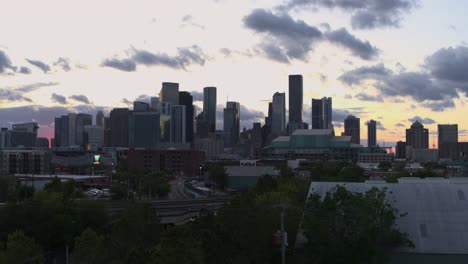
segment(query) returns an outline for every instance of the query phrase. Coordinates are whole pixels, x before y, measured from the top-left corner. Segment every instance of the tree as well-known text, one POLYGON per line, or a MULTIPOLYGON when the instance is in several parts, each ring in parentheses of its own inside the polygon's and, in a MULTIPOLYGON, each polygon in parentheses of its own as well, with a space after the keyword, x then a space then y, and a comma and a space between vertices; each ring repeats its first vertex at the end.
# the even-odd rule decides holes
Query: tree
POLYGON ((104 243, 104 239, 93 231, 92 229, 88 228, 82 232, 80 236, 75 239, 74 249, 72 257, 74 263, 81 264, 93 264, 102 263, 104 256, 105 250, 104 243))
POLYGON ((222 189, 226 188, 225 187, 226 181, 226 173, 225 168, 221 165, 215 164, 211 164, 208 169, 208 173, 209 177, 216 185, 222 189))
POLYGON ((381 162, 378 167, 380 170, 385 171, 389 171, 392 167, 392 163, 387 161, 385 162, 381 162))
POLYGON ((16 186, 17 188, 16 178, 13 176, 1 176, 0 179, 0 202, 3 202, 12 201, 16 200, 16 186))
POLYGON ((154 173, 146 174, 143 178, 143 190, 142 190, 145 194, 149 196, 149 200, 150 199, 154 196, 162 197, 167 196, 171 189, 171 188, 166 175, 165 174, 160 172, 161 173, 154 173))
POLYGON ((0 253, 0 263, 18 264, 22 264, 26 263, 37 264, 44 263, 44 258, 42 254, 41 248, 37 245, 33 239, 24 235, 23 231, 16 231, 13 233, 8 235, 8 239, 6 245, 6 247, 4 251, 0 253))
POLYGON ((381 190, 374 188, 364 193, 353 193, 338 185, 334 193, 327 193, 323 199, 317 194, 312 194, 307 204, 304 214, 303 229, 308 241, 305 250, 311 255, 308 257, 309 263, 370 263, 374 262, 381 263, 385 262, 387 254, 393 249, 399 246, 412 246, 412 242, 408 239, 406 234, 400 232, 395 223, 397 217, 402 216, 386 199, 386 189, 381 190))

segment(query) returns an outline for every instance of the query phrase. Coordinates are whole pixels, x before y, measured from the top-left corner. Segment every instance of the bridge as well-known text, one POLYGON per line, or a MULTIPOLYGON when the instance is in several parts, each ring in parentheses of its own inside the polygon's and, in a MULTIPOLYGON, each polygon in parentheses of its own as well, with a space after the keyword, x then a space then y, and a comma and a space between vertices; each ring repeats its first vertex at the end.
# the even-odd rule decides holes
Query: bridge
POLYGON ((109 203, 108 207, 112 221, 116 221, 123 213, 126 208, 138 203, 143 203, 150 204, 151 207, 161 224, 178 225, 189 222, 205 213, 215 213, 229 202, 232 198, 209 198, 185 200, 165 200, 141 201, 113 201, 109 203))

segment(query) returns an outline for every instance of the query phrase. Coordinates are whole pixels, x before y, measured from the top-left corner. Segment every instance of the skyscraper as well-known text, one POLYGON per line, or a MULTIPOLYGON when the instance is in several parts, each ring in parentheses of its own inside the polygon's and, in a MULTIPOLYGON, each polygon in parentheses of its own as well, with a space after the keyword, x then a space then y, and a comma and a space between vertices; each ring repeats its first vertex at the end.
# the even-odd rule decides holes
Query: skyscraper
POLYGON ((175 105, 171 107, 171 111, 170 124, 171 124, 170 141, 172 143, 186 143, 186 107, 183 105, 175 105))
POLYGON ((266 126, 271 128, 272 122, 272 111, 273 111, 272 109, 273 105, 272 107, 272 102, 269 102, 268 107, 268 114, 265 118, 265 124, 266 126))
POLYGON ((160 104, 159 97, 151 97, 150 100, 150 104, 151 108, 155 108, 154 109, 158 108, 160 104))
POLYGON ((286 97, 285 93, 280 93, 276 92, 273 96, 273 100, 271 106, 271 132, 275 134, 276 135, 280 135, 285 131, 286 127, 286 116, 285 97, 286 97))
POLYGON ((312 129, 333 129, 332 122, 332 98, 323 97, 322 99, 312 99, 312 129))
POLYGON ((425 129, 423 125, 418 121, 416 121, 411 125, 410 129, 406 129, 406 140, 407 146, 411 146, 414 149, 428 149, 429 147, 429 133, 428 129, 425 129))
POLYGON ((224 132, 227 136, 225 143, 225 147, 232 147, 236 145, 239 141, 240 127, 240 104, 237 102, 227 102, 224 111, 224 120, 223 124, 224 128, 224 132))
POLYGON ((377 141, 376 136, 376 131, 377 123, 375 120, 371 120, 367 122, 368 130, 368 147, 374 147, 377 145, 376 142, 377 141))
POLYGON ((453 142, 458 142, 458 125, 456 124, 451 125, 449 124, 439 124, 438 127, 438 145, 440 150, 440 146, 444 143, 453 142))
POLYGON ((289 75, 289 124, 297 123, 295 124, 302 123, 303 97, 303 79, 302 75, 289 75))
POLYGON ((193 97, 189 92, 183 91, 179 93, 179 104, 185 106, 186 114, 185 112, 186 118, 186 124, 185 126, 186 130, 185 135, 186 133, 186 142, 192 143, 193 142, 194 130, 194 118, 195 120, 194 112, 193 97))
POLYGON ((52 147, 60 147, 61 145, 61 125, 62 121, 61 117, 60 117, 53 119, 55 120, 54 125, 54 143, 52 147))
POLYGON ((92 115, 80 113, 76 115, 76 118, 75 123, 76 121, 75 130, 76 128, 75 137, 75 144, 79 146, 84 146, 86 142, 85 143, 84 137, 85 139, 84 128, 85 126, 92 125, 92 115))
POLYGON ((217 94, 217 88, 215 87, 205 87, 203 91, 204 98, 203 103, 203 111, 206 122, 207 121, 210 133, 214 133, 216 129, 216 116, 217 94))
POLYGON ((76 120, 77 114, 73 113, 69 113, 68 116, 68 146, 73 146, 77 145, 76 142, 76 120))
POLYGON ((163 81, 161 90, 159 95, 159 99, 161 103, 169 103, 172 105, 179 105, 179 85, 178 83, 164 82, 163 81))
POLYGON ((130 113, 129 124, 129 143, 130 147, 143 148, 156 148, 159 141, 160 133, 160 114, 155 111, 134 111, 130 113))
POLYGON ((110 113, 110 136, 109 145, 112 147, 129 147, 129 116, 130 112, 128 108, 114 108, 110 113))
POLYGON ((351 143, 356 144, 360 144, 360 118, 358 118, 352 115, 349 115, 344 121, 344 135, 349 136, 351 136, 351 143))
POLYGON ((104 121, 105 117, 102 111, 98 111, 96 115, 96 125, 99 126, 104 127, 104 121))

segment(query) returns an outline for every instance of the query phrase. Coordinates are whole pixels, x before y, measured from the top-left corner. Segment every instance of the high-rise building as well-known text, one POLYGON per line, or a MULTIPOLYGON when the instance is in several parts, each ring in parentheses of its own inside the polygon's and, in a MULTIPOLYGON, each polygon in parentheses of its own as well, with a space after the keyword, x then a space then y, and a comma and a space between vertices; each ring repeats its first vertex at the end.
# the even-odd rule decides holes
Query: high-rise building
POLYGON ((105 117, 102 111, 98 111, 96 115, 96 125, 99 126, 104 127, 104 123, 105 117))
POLYGON ((271 102, 269 102, 268 107, 268 114, 265 118, 265 126, 269 127, 270 129, 272 124, 272 119, 273 103, 271 102))
POLYGON ((109 145, 112 147, 129 147, 129 118, 130 112, 128 108, 114 108, 110 113, 110 136, 109 145))
POLYGON ((37 123, 24 123, 20 124, 15 124, 12 126, 12 130, 8 130, 8 128, 2 128, 0 134, 0 147, 17 147, 21 146, 26 147, 36 147, 37 135, 38 126, 37 123))
POLYGON ((207 121, 210 133, 214 133, 216 130, 216 117, 217 95, 217 88, 215 87, 205 87, 203 91, 204 98, 203 103, 203 107, 204 119, 207 121))
POLYGON ((286 97, 285 93, 280 93, 276 92, 273 96, 273 100, 271 106, 271 132, 275 134, 276 135, 280 135, 285 131, 286 127, 286 108, 285 103, 286 97))
POLYGON ((332 98, 323 97, 322 99, 312 99, 312 129, 333 129, 332 122, 332 98))
POLYGON ((195 118, 193 101, 193 97, 189 92, 183 91, 179 93, 179 104, 185 106, 186 114, 185 112, 186 118, 186 124, 185 126, 186 130, 185 135, 186 133, 186 142, 192 143, 193 142, 194 132, 194 124, 195 118))
POLYGON ((346 136, 351 136, 351 143, 356 144, 360 144, 360 118, 358 118, 352 115, 349 115, 344 121, 344 133, 342 133, 346 136))
POLYGON ((139 112, 143 112, 151 110, 150 109, 150 104, 143 102, 138 101, 134 101, 133 106, 134 106, 133 111, 139 112))
POLYGON ((303 122, 302 118, 303 104, 303 79, 302 75, 289 75, 289 122, 290 124, 294 123, 298 124, 303 122))
POLYGON ((77 114, 73 113, 69 113, 68 116, 68 146, 76 146, 76 120, 77 114))
POLYGON ((36 141, 36 147, 39 148, 49 148, 49 139, 47 138, 37 138, 36 141))
POLYGON ((377 128, 377 123, 375 120, 371 120, 367 122, 368 130, 368 147, 375 147, 377 144, 377 137, 376 139, 377 132, 376 134, 377 128))
POLYGON ((103 127, 98 125, 85 125, 84 128, 85 137, 84 138, 84 144, 91 145, 98 147, 101 147, 103 144, 103 127))
POLYGON ((92 125, 92 115, 80 113, 76 115, 76 121, 75 129, 76 127, 75 138, 75 144, 79 146, 84 146, 86 142, 85 142, 84 138, 85 136, 84 131, 84 127, 88 125, 92 125))
POLYGON ((205 119, 205 116, 204 112, 202 112, 196 116, 196 134, 198 138, 208 138, 209 136, 209 128, 208 123, 205 119))
POLYGON ((183 105, 175 105, 171 107, 171 112, 170 125, 171 123, 170 142, 173 143, 182 143, 182 144, 186 143, 186 107, 183 105))
POLYGON ((417 121, 412 124, 410 129, 406 129, 406 140, 407 146, 411 146, 414 149, 428 149, 429 147, 429 133, 428 129, 425 129, 423 125, 418 121, 417 121))
POLYGON ((395 151, 396 158, 401 159, 405 159, 406 157, 406 151, 407 143, 405 142, 399 141, 396 146, 395 151))
POLYGON ((237 102, 227 102, 224 111, 224 122, 223 124, 224 128, 224 132, 227 136, 225 143, 225 147, 232 147, 236 145, 239 141, 240 127, 240 104, 237 102))
POLYGON ((454 142, 458 142, 458 125, 456 124, 450 125, 452 124, 439 124, 438 127, 438 144, 439 150, 443 143, 454 142))
POLYGON ((160 114, 155 111, 134 111, 130 113, 129 124, 129 146, 137 148, 156 148, 158 144, 160 135, 160 114))
POLYGON ((159 107, 160 104, 159 97, 151 97, 150 100, 150 104, 151 108, 155 109, 159 107))
POLYGON ((59 117, 54 119, 54 145, 53 143, 52 147, 60 147, 61 145, 61 131, 62 129, 61 125, 62 121, 61 117, 59 117))
POLYGON ((169 103, 172 105, 179 105, 179 83, 163 82, 159 97, 161 103, 169 103))
POLYGON ((58 146, 56 142, 56 146, 61 147, 68 147, 69 145, 69 117, 68 115, 64 115, 60 117, 61 122, 60 136, 58 139, 60 143, 58 146))

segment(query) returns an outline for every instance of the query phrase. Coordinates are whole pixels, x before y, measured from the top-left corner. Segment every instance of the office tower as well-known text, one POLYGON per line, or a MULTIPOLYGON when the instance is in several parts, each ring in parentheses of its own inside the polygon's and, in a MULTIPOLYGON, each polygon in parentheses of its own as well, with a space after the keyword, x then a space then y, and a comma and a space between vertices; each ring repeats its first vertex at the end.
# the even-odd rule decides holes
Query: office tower
POLYGON ((158 108, 160 104, 159 97, 151 97, 150 100, 150 107, 154 109, 158 108))
POLYGON ((312 99, 312 129, 333 129, 332 122, 332 98, 323 97, 322 99, 312 99))
POLYGON ((271 128, 272 124, 272 120, 273 104, 272 102, 269 102, 268 107, 268 114, 265 118, 265 125, 271 128))
POLYGON ((276 92, 273 96, 273 100, 271 104, 271 116, 270 114, 271 122, 271 132, 275 134, 276 135, 280 135, 285 131, 286 127, 286 110, 285 103, 286 97, 285 93, 280 93, 276 92))
POLYGON ((36 141, 36 147, 39 148, 49 148, 49 139, 47 138, 37 138, 36 141))
POLYGON ((171 114, 170 123, 171 127, 170 136, 170 142, 173 143, 186 143, 186 107, 182 105, 174 105, 171 109, 171 114))
POLYGON ((367 122, 368 130, 368 147, 374 147, 378 144, 376 144, 377 139, 376 138, 377 123, 375 120, 371 120, 367 122))
POLYGON ((395 151, 396 158, 401 159, 405 159, 406 157, 406 149, 407 143, 405 142, 399 141, 396 146, 395 151))
POLYGON ((76 120, 77 114, 73 113, 69 113, 68 116, 68 146, 75 146, 76 144, 76 120))
POLYGON ((84 146, 85 144, 84 135, 84 127, 88 125, 92 125, 92 116, 88 114, 83 114, 81 113, 76 115, 75 126, 76 130, 75 135, 75 144, 79 146, 84 146))
POLYGON ((61 123, 60 138, 57 139, 60 143, 61 144, 57 146, 64 147, 68 147, 69 145, 69 116, 67 115, 65 115, 60 117, 61 123))
POLYGON ((344 135, 347 136, 351 136, 351 143, 356 144, 360 144, 360 118, 358 118, 352 115, 349 115, 344 121, 344 135))
POLYGON ((99 147, 103 145, 103 127, 98 125, 85 125, 84 128, 84 133, 85 135, 84 140, 84 144, 90 146, 90 145, 94 146, 99 147))
POLYGON ((37 133, 38 127, 37 123, 24 123, 20 124, 16 124, 12 125, 12 130, 8 130, 8 128, 2 128, 0 138, 0 147, 20 147, 18 146, 27 147, 36 147, 37 133))
POLYGON ((51 146, 56 147, 60 147, 61 145, 61 132, 62 130, 61 125, 62 121, 61 117, 59 117, 54 119, 54 144, 51 146))
POLYGON ((196 116, 196 134, 198 138, 208 138, 209 136, 209 128, 208 123, 205 119, 205 116, 204 112, 202 112, 196 116))
POLYGON ((302 75, 289 75, 289 123, 291 124, 295 123, 296 124, 302 123, 303 97, 303 79, 302 75))
POLYGON ((407 146, 411 146, 414 149, 428 149, 429 147, 429 133, 428 129, 425 129, 423 125, 418 121, 417 121, 412 124, 410 129, 406 129, 406 140, 407 146))
POLYGON ((103 142, 103 146, 108 147, 110 146, 110 134, 111 136, 110 129, 110 117, 105 117, 104 119, 103 142))
POLYGON ((33 122, 28 123, 14 124, 12 126, 12 130, 15 131, 20 131, 24 132, 37 133, 38 128, 39 128, 37 123, 33 122))
POLYGON ((458 142, 458 125, 456 124, 451 125, 449 124, 439 124, 438 127, 438 144, 439 150, 443 143, 454 142, 458 142))
POLYGON ((114 108, 110 113, 110 140, 109 145, 112 147, 129 147, 129 116, 130 112, 128 108, 114 108))
POLYGON ((189 92, 181 91, 183 92, 179 92, 179 104, 185 106, 186 114, 186 124, 185 126, 186 130, 185 135, 186 133, 186 142, 192 143, 193 142, 194 132, 194 126, 195 118, 193 101, 193 97, 189 92))
POLYGON ((236 145, 239 141, 240 127, 240 104, 237 102, 227 102, 224 111, 224 122, 223 124, 224 128, 224 132, 227 136, 225 143, 225 147, 232 147, 236 145))
POLYGON ((134 101, 133 106, 133 111, 141 112, 148 111, 150 110, 150 106, 149 104, 144 102, 134 101))
POLYGON ((179 105, 179 84, 177 83, 163 82, 159 97, 161 103, 169 103, 172 105, 179 105))
POLYGON ((104 127, 104 123, 105 117, 102 111, 98 111, 96 115, 96 125, 99 126, 104 127))
POLYGON ((216 116, 217 94, 217 88, 215 87, 205 87, 203 91, 204 98, 203 103, 203 107, 204 119, 207 121, 210 133, 214 133, 216 129, 216 116))
POLYGON ((141 148, 156 148, 158 144, 160 136, 160 114, 155 111, 143 111, 139 112, 134 110, 130 115, 129 122, 129 143, 130 147, 141 148))

